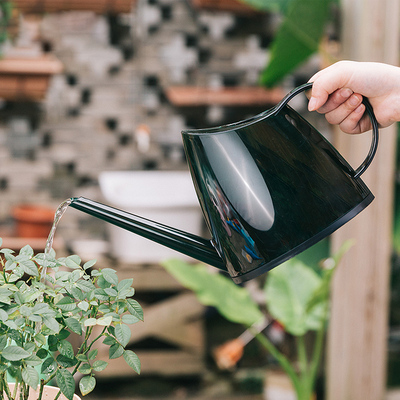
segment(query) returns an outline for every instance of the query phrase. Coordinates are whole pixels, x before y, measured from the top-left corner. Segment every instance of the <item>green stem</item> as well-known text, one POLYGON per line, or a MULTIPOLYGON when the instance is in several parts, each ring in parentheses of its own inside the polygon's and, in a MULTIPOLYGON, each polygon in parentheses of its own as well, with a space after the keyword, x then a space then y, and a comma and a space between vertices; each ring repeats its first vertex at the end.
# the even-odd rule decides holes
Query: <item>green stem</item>
POLYGON ((255 336, 263 346, 280 364, 283 369, 291 380, 296 393, 300 393, 299 392, 301 388, 301 384, 298 376, 295 371, 290 362, 273 344, 266 336, 261 333, 257 333, 255 336))

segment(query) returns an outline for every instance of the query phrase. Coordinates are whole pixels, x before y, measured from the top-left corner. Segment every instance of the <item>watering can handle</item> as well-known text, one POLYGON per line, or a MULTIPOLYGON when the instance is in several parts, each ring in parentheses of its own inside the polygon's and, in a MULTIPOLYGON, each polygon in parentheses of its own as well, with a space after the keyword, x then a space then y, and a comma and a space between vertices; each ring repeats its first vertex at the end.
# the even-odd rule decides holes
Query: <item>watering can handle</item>
MULTIPOLYGON (((371 121, 372 125, 372 141, 370 149, 368 154, 362 163, 352 174, 353 178, 357 178, 364 173, 371 163, 375 155, 377 149, 379 136, 379 126, 370 103, 366 97, 363 97, 363 103, 366 107, 366 111, 371 121)), ((312 88, 312 82, 310 82, 297 87, 290 92, 289 92, 275 108, 274 112, 278 113, 290 100, 298 94, 304 91, 308 90, 312 88)))

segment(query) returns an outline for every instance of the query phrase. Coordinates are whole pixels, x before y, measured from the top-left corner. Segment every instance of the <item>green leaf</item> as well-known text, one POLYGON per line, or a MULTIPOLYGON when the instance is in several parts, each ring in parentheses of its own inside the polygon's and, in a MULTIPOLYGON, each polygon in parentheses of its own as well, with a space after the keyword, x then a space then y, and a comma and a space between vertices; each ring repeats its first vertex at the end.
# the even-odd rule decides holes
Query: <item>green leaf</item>
POLYGON ((98 349, 95 349, 91 350, 88 354, 88 359, 90 360, 94 360, 98 354, 98 349))
POLYGON ((84 311, 87 311, 89 308, 89 303, 86 301, 82 301, 77 304, 78 308, 79 308, 84 311))
POLYGON ((127 308, 130 314, 142 321, 144 320, 144 316, 142 307, 140 305, 136 300, 132 299, 128 299, 126 300, 127 304, 127 308))
POLYGON ((7 343, 8 339, 6 335, 0 335, 0 353, 7 345, 7 343))
POLYGON ((36 265, 33 261, 28 259, 29 260, 24 260, 19 262, 20 265, 25 273, 32 276, 39 276, 39 274, 38 269, 36 265))
POLYGON ((139 321, 140 320, 136 317, 130 314, 124 314, 121 319, 123 323, 128 324, 133 324, 139 321))
POLYGON ((41 367, 41 373, 44 374, 53 374, 57 367, 57 363, 56 362, 52 357, 48 357, 43 363, 41 367))
POLYGON ((98 372, 102 371, 108 366, 108 362, 102 360, 98 360, 94 362, 93 363, 92 367, 94 371, 98 372))
POLYGON ((70 268, 75 269, 81 268, 80 266, 81 260, 79 256, 75 255, 71 255, 66 258, 65 265, 70 268))
POLYGON ((56 333, 58 333, 60 329, 60 326, 54 317, 43 316, 43 323, 52 331, 56 333))
POLYGON ((92 392, 96 385, 96 379, 92 376, 84 376, 80 381, 79 383, 79 387, 82 394, 84 396, 91 392, 92 392))
POLYGON ((119 324, 115 326, 115 335, 117 339, 123 347, 126 347, 131 337, 131 331, 129 327, 127 325, 123 324, 119 324))
POLYGON ((41 358, 34 354, 32 354, 32 355, 24 359, 25 363, 30 366, 34 367, 35 366, 41 365, 43 361, 41 358))
POLYGON ((115 270, 114 270, 110 268, 106 268, 101 270, 103 276, 106 281, 112 284, 117 285, 118 285, 118 278, 115 270))
POLYGON ((271 87, 283 79, 286 75, 303 62, 310 56, 317 51, 323 34, 325 25, 328 19, 330 6, 332 0, 293 0, 289 6, 284 19, 279 29, 271 46, 270 61, 261 76, 261 83, 267 86, 271 87))
POLYGON ((194 291, 197 297, 202 304, 215 307, 224 317, 233 322, 250 326, 264 318, 263 314, 256 303, 252 299, 247 289, 236 285, 232 280, 218 273, 211 273, 206 266, 202 264, 194 265, 189 264, 182 260, 168 260, 162 263, 162 264, 172 276, 173 276, 184 286, 194 291))
POLYGON ((76 365, 78 361, 76 358, 70 358, 65 356, 61 354, 59 354, 56 358, 57 363, 62 367, 64 368, 68 368, 72 367, 76 365))
POLYGON ((22 369, 22 377, 25 382, 26 383, 35 390, 39 384, 39 375, 35 368, 32 366, 30 366, 29 365, 22 369))
POLYGON ((109 349, 109 357, 110 359, 114 359, 118 358, 124 353, 124 349, 120 344, 116 343, 112 345, 111 345, 109 349))
POLYGON ((73 377, 71 373, 66 369, 59 369, 56 374, 56 379, 57 385, 68 400, 73 400, 73 398, 75 390, 75 382, 73 377))
POLYGON ((109 326, 112 322, 112 316, 104 316, 97 319, 96 324, 100 326, 109 326))
POLYGON ((128 278, 130 279, 124 279, 120 281, 117 285, 116 289, 119 291, 126 289, 131 287, 133 283, 133 278, 128 278))
POLYGON ((78 369, 78 370, 80 373, 85 375, 90 373, 92 369, 90 365, 91 364, 85 363, 81 365, 80 365, 78 369))
POLYGON ((308 310, 308 305, 315 292, 321 285, 322 279, 312 268, 308 267, 301 262, 295 259, 291 259, 277 268, 269 272, 265 286, 265 290, 268 309, 271 315, 283 325, 285 330, 290 334, 298 336, 303 335, 310 330, 318 330, 325 321, 325 314, 326 304, 320 303, 308 310))
POLYGON ((85 293, 90 292, 90 291, 95 289, 95 287, 92 282, 84 280, 78 280, 80 281, 76 282, 77 287, 83 291, 85 293))
POLYGON ((65 297, 63 298, 55 304, 59 309, 66 312, 73 311, 76 307, 74 300, 68 297, 65 297))
POLYGON ((87 261, 83 266, 83 269, 86 270, 92 267, 96 264, 97 260, 95 259, 87 261))
POLYGON ((137 355, 133 351, 129 350, 125 350, 123 354, 123 356, 126 362, 132 369, 139 374, 140 374, 141 370, 141 364, 140 360, 137 355))
POLYGON ((84 326, 92 326, 96 325, 97 321, 95 318, 89 318, 84 321, 84 326))
POLYGON ((7 360, 12 361, 16 361, 21 360, 30 356, 32 354, 25 350, 21 347, 14 345, 12 345, 7 347, 2 351, 1 355, 7 360))
POLYGON ((79 321, 72 317, 67 317, 69 318, 65 318, 64 321, 67 327, 73 332, 79 335, 82 335, 82 329, 81 325, 79 321))
POLYGON ((60 340, 57 344, 57 348, 60 353, 70 359, 74 358, 74 352, 72 344, 66 340, 60 340))

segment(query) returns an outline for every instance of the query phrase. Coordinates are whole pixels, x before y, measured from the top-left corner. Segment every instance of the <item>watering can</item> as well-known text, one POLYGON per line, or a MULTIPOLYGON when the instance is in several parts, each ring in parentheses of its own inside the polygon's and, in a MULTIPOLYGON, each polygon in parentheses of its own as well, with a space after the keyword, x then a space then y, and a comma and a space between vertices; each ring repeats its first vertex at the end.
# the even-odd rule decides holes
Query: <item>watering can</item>
POLYGON ((308 248, 327 236, 354 217, 371 203, 374 197, 360 177, 370 164, 376 152, 378 141, 378 125, 368 100, 363 100, 373 127, 371 147, 365 159, 355 171, 327 140, 309 123, 288 105, 289 101, 300 92, 310 89, 313 84, 307 83, 293 90, 276 106, 260 114, 240 122, 214 128, 186 130, 181 133, 189 168, 204 217, 211 236, 209 240, 82 197, 72 199, 71 207, 77 209, 190 256, 229 273, 234 282, 241 283, 264 273, 308 248))

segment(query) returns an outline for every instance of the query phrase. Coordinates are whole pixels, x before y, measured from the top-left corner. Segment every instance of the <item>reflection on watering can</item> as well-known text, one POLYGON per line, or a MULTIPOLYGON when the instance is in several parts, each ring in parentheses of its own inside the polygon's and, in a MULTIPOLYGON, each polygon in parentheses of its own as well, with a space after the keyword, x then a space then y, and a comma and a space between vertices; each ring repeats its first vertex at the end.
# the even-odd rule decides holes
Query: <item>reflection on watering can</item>
POLYGON ((363 99, 373 126, 373 139, 369 154, 358 169, 354 170, 322 135, 287 104, 293 96, 311 87, 311 84, 306 84, 291 92, 274 108, 245 121, 215 128, 183 131, 182 135, 186 156, 198 198, 212 239, 208 240, 84 198, 74 198, 70 206, 229 272, 233 280, 238 283, 254 278, 299 253, 325 237, 347 222, 370 204, 374 197, 359 177, 371 163, 376 151, 378 138, 378 126, 368 101, 363 99))

